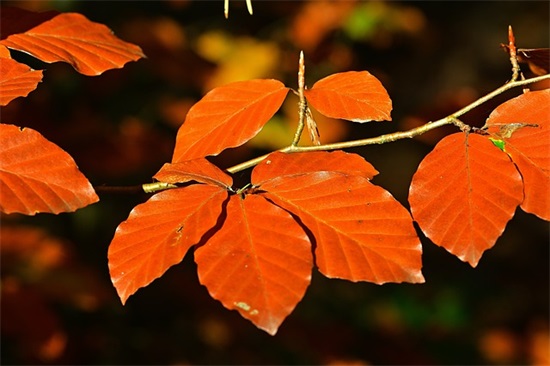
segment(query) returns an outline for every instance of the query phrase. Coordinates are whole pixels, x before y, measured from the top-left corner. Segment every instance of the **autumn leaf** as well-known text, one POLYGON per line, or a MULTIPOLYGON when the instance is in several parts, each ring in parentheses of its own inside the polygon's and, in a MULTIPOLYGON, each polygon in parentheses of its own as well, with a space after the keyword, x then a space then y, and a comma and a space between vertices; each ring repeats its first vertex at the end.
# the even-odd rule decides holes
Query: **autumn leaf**
POLYGON ((195 252, 195 260, 198 266, 199 281, 206 286, 211 296, 221 302, 226 308, 236 310, 243 316, 268 333, 274 335, 285 318, 292 312, 296 305, 302 298, 310 282, 312 265, 311 245, 307 236, 301 227, 290 214, 258 195, 247 195, 244 199, 239 195, 235 195, 230 198, 227 208, 227 217, 222 227, 207 242, 195 252))
POLYGON ((339 118, 361 123, 371 121, 391 120, 392 102, 386 90, 377 78, 366 71, 351 71, 341 73, 333 74, 316 82, 311 89, 306 89, 304 93, 309 104, 326 116, 334 118, 339 118))
POLYGON ((196 184, 187 187, 168 190, 156 194, 144 203, 136 206, 131 212, 127 220, 120 224, 109 247, 108 253, 109 269, 112 281, 123 304, 140 288, 146 286, 164 274, 169 267, 178 263, 182 260, 189 248, 198 243, 204 234, 215 225, 222 209, 222 204, 226 199, 228 194, 225 189, 210 185, 196 184))
POLYGON ((545 220, 550 221, 550 89, 539 91, 533 91, 525 93, 504 103, 495 109, 489 117, 486 124, 489 132, 503 141, 504 149, 510 156, 520 172, 523 179, 525 199, 520 206, 525 212, 532 213, 545 220))
POLYGON ((193 181, 209 184, 219 185, 221 187, 229 189, 232 184, 232 178, 219 169, 218 167, 203 158, 199 158, 178 163, 166 163, 154 177, 159 181, 167 183, 183 183, 193 181))
POLYGON ((189 110, 185 121, 178 131, 175 149, 172 162, 179 162, 212 155, 216 155, 227 148, 239 146, 254 137, 276 112, 283 102, 288 92, 287 88, 281 82, 271 79, 261 79, 257 80, 240 81, 213 89, 189 110))
POLYGON ((107 70, 123 67, 128 61, 135 61, 145 56, 138 46, 125 42, 114 36, 109 28, 101 24, 92 22, 82 15, 77 13, 63 13, 21 34, 14 34, 0 41, 1 44, 9 48, 25 52, 45 62, 50 63, 61 61, 69 63, 79 72, 86 75, 98 75, 107 70))
POLYGON ((492 247, 504 230, 507 223, 513 216, 516 208, 523 200, 523 194, 521 177, 511 160, 485 137, 475 134, 456 133, 443 138, 428 155, 424 158, 413 177, 409 194, 409 200, 413 217, 427 237, 473 267, 477 265, 484 251, 492 247))
POLYGON ((390 282, 404 282, 419 283, 424 281, 421 271, 421 245, 414 228, 408 211, 393 198, 390 193, 379 187, 372 184, 364 174, 357 174, 352 170, 348 173, 340 167, 353 166, 358 162, 353 154, 340 153, 339 165, 334 159, 332 171, 325 162, 330 153, 298 153, 283 155, 272 154, 254 169, 252 176, 252 182, 265 197, 299 217, 300 221, 310 230, 316 242, 315 259, 318 268, 326 277, 346 279, 352 281, 367 281, 379 284, 390 282), (307 160, 312 167, 318 162, 320 169, 316 171, 311 167, 306 173, 293 168, 285 171, 285 167, 296 167, 307 160))
POLYGON ((38 84, 42 79, 42 71, 36 71, 24 64, 19 63, 11 58, 0 58, 0 105, 5 106, 15 98, 27 96, 31 91, 35 90, 38 84))
POLYGON ((41 212, 55 213, 70 212, 94 203, 99 200, 90 183, 78 169, 73 159, 67 153, 34 130, 29 128, 21 128, 12 125, 0 124, 0 211, 7 213, 20 213, 31 215, 41 212))

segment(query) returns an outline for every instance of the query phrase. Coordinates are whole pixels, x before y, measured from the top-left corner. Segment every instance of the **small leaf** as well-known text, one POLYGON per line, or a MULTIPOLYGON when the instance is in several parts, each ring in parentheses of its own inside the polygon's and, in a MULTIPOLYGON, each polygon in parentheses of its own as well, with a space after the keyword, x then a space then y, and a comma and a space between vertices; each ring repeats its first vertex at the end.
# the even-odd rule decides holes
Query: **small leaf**
POLYGON ((502 140, 501 139, 489 138, 490 141, 498 148, 502 151, 505 151, 505 142, 502 140))
POLYGON ((259 190, 270 200, 299 217, 301 221, 312 233, 316 242, 315 256, 317 265, 321 273, 328 277, 345 279, 353 281, 367 281, 379 284, 390 282, 404 282, 419 283, 424 281, 421 271, 421 245, 414 228, 408 211, 402 206, 385 190, 372 184, 364 176, 335 171, 285 172, 284 166, 298 167, 297 162, 303 161, 305 155, 322 166, 324 159, 323 155, 308 153, 284 155, 270 161, 270 170, 283 172, 281 176, 259 182, 255 179, 267 178, 265 162, 255 168, 252 174, 252 183, 259 186, 259 190))
POLYGON ((386 90, 377 78, 366 71, 351 71, 331 75, 316 82, 311 89, 304 91, 307 101, 321 113, 328 117, 344 119, 361 123, 371 121, 391 120, 392 102, 386 90))
POLYGON ((19 63, 13 59, 5 58, 0 58, 0 105, 5 106, 14 99, 20 97, 25 97, 36 88, 38 84, 42 79, 42 71, 35 71, 26 65, 19 63))
POLYGON ((178 131, 175 149, 172 162, 179 162, 212 155, 216 155, 227 148, 240 146, 255 136, 276 112, 286 97, 288 90, 282 83, 276 80, 251 80, 236 82, 213 89, 190 109, 185 121, 178 131))
POLYGON ((31 215, 41 212, 55 213, 70 212, 97 202, 99 199, 91 185, 84 175, 79 171, 73 159, 59 147, 46 139, 36 131, 29 128, 20 128, 12 125, 0 124, 0 211, 7 213, 12 213, 16 212, 31 215))
POLYGON ((508 130, 514 130, 511 134, 505 138, 506 150, 522 175, 524 187, 525 198, 520 207, 526 212, 532 213, 545 220, 550 221, 550 171, 550 89, 527 92, 502 104, 493 111, 487 120, 488 132, 498 134, 509 126, 508 130), (522 128, 515 128, 519 124, 522 128))
POLYGON ((265 181, 272 180, 286 176, 294 176, 326 171, 335 172, 339 172, 346 175, 356 175, 371 179, 379 173, 374 167, 360 156, 352 153, 346 153, 342 151, 336 151, 332 152, 317 152, 295 153, 291 157, 287 154, 280 152, 275 152, 271 154, 259 164, 252 172, 252 181, 260 185, 265 181))
POLYGON ((218 167, 203 158, 199 158, 178 163, 166 163, 154 177, 159 181, 167 183, 183 183, 191 181, 202 182, 202 183, 218 185, 221 187, 228 188, 232 186, 232 178, 219 169, 218 167))
POLYGON ((114 36, 109 28, 102 24, 92 22, 82 15, 77 13, 63 13, 21 34, 14 34, 3 40, 0 43, 9 48, 25 52, 45 62, 50 63, 61 61, 69 63, 79 72, 86 75, 98 75, 107 70, 123 67, 128 61, 135 61, 145 56, 138 46, 125 42, 114 36))
POLYGON ((200 282, 206 286, 211 296, 220 301, 226 308, 236 310, 262 330, 274 335, 285 318, 290 314, 301 299, 310 283, 312 263, 311 245, 306 234, 297 222, 285 211, 269 202, 263 197, 256 195, 248 195, 243 199, 237 194, 230 198, 227 208, 227 217, 221 229, 214 234, 207 242, 195 252, 195 260, 197 264, 200 282))
POLYGON ((131 212, 127 220, 121 223, 117 229, 108 251, 109 268, 111 279, 123 304, 140 288, 148 285, 154 280, 163 275, 171 266, 181 262, 189 248, 199 242, 203 235, 215 225, 221 212, 223 202, 227 197, 227 191, 218 187, 206 185, 190 185, 192 186, 164 191, 156 194, 144 203, 136 206, 131 212))
POLYGON ((410 187, 409 200, 413 216, 426 236, 434 242, 473 267, 477 265, 484 251, 492 247, 504 230, 507 223, 513 216, 516 209, 523 199, 521 177, 508 156, 498 149, 485 137, 475 134, 456 133, 443 138, 423 160, 414 176, 410 187))

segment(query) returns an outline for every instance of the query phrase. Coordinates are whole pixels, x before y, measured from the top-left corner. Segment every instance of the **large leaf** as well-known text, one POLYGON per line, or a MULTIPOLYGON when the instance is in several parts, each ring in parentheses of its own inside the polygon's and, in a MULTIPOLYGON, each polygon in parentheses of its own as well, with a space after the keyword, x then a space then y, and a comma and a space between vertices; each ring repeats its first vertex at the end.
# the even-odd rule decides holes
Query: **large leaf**
POLYGON ((236 310, 244 317, 250 320, 258 327, 273 335, 283 321, 292 311, 303 296, 310 282, 312 263, 311 245, 306 234, 290 214, 257 195, 249 195, 243 199, 238 195, 233 195, 227 205, 227 217, 221 229, 214 234, 207 243, 195 252, 195 260, 198 266, 198 274, 201 283, 206 286, 212 297, 219 300, 226 308, 236 310))
POLYGON ((204 157, 208 155, 216 155, 227 148, 239 146, 254 137, 276 112, 286 97, 288 90, 280 81, 269 80, 252 80, 235 82, 212 90, 207 94, 189 110, 185 121, 178 131, 172 163, 204 157))
POLYGON ((378 172, 374 167, 360 156, 356 154, 347 153, 342 151, 335 151, 333 152, 313 152, 293 154, 293 158, 288 158, 288 154, 280 152, 275 152, 271 154, 265 159, 253 170, 252 179, 258 182, 277 178, 289 175, 297 175, 323 171, 340 172, 347 175, 357 175, 362 176, 368 179, 372 179, 378 172), (273 170, 273 166, 278 167, 273 170))
MULTIPOLYGON (((343 171, 315 171, 307 173, 296 171, 277 177, 267 170, 284 171, 284 166, 291 166, 311 153, 289 154, 266 165, 261 165, 254 169, 252 181, 266 197, 299 217, 301 221, 312 233, 316 242, 315 259, 319 269, 326 277, 347 279, 353 281, 367 281, 379 284, 390 282, 406 282, 419 283, 424 281, 421 271, 421 245, 414 228, 408 211, 402 206, 385 190, 372 184, 368 179, 361 175, 347 174, 343 171)), ((319 165, 323 164, 324 157, 320 155, 311 155, 311 160, 316 159, 319 165)), ((347 165, 344 158, 341 165, 347 165)))
POLYGON ((12 125, 0 124, 0 211, 8 213, 16 212, 31 215, 41 212, 57 213, 74 211, 98 201, 97 195, 89 182, 79 170, 74 161, 68 154, 59 147, 46 139, 38 132, 29 128, 21 128, 12 125))
POLYGON ((507 155, 498 149, 485 137, 475 134, 456 133, 443 138, 423 160, 413 177, 409 194, 409 200, 413 216, 427 237, 473 267, 477 265, 484 251, 492 247, 504 230, 507 223, 513 216, 516 208, 523 201, 523 194, 521 176, 507 155))
POLYGON ((144 57, 140 47, 123 41, 113 35, 111 30, 104 25, 92 22, 82 15, 75 13, 63 13, 21 34, 14 34, 0 41, 6 47, 25 52, 47 63, 62 61, 69 63, 79 72, 86 75, 98 75, 107 70, 121 67, 128 62, 144 57))
POLYGON ((27 66, 16 61, 10 58, 0 58, 0 105, 5 106, 14 99, 18 97, 24 97, 34 90, 42 79, 42 71, 36 71, 27 66))
POLYGON ((525 198, 520 207, 527 212, 532 213, 545 220, 550 220, 550 89, 529 92, 503 103, 492 112, 487 121, 488 130, 504 142, 504 149, 510 156, 518 168, 523 178, 525 198))
POLYGON ((311 89, 305 91, 306 100, 321 113, 328 117, 345 119, 361 123, 371 121, 391 120, 392 102, 386 90, 377 78, 366 71, 351 71, 331 75, 322 79, 315 83, 311 89))
POLYGON ((159 181, 167 183, 183 183, 193 181, 217 185, 227 188, 231 187, 232 183, 232 178, 206 159, 202 158, 200 158, 177 163, 166 163, 154 177, 159 181))
POLYGON ((164 274, 169 267, 180 262, 190 247, 198 243, 203 235, 216 224, 222 208, 222 203, 227 197, 227 191, 219 187, 198 184, 187 187, 169 190, 154 195, 146 202, 135 207, 130 214, 127 220, 121 223, 117 229, 108 251, 109 268, 112 281, 123 304, 133 294, 140 288, 146 286, 164 274))

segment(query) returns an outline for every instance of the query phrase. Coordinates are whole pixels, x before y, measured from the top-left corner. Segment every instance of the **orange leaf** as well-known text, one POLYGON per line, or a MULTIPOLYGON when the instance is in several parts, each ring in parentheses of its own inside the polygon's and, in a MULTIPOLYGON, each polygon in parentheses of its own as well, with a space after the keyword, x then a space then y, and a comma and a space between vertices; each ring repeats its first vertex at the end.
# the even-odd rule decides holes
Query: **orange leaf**
POLYGON ((175 149, 172 161, 179 162, 209 155, 216 155, 227 148, 239 146, 254 137, 276 112, 286 97, 288 90, 280 81, 269 79, 261 79, 259 80, 239 81, 212 90, 208 93, 190 109, 185 121, 178 131, 175 149))
MULTIPOLYGON (((370 183, 368 179, 361 175, 347 174, 343 171, 314 171, 301 174, 296 172, 276 177, 265 173, 267 166, 263 163, 253 171, 252 181, 267 198, 299 217, 301 221, 312 233, 316 241, 315 257, 318 268, 326 277, 347 279, 353 281, 367 281, 379 284, 387 282, 406 282, 419 283, 424 281, 421 271, 421 245, 414 228, 408 211, 402 206, 385 190, 370 183)), ((286 154, 283 158, 272 161, 268 166, 275 171, 284 171, 284 166, 294 166, 296 161, 303 160, 306 155, 322 165, 324 158, 320 155, 315 156, 309 152, 301 154, 286 154)), ((347 163, 343 159, 342 166, 347 163)))
POLYGON ((0 105, 5 106, 15 98, 27 96, 31 91, 35 90, 38 84, 42 79, 42 71, 35 71, 26 65, 20 63, 10 58, 0 58, 0 105))
POLYGON ((82 15, 77 13, 63 13, 21 34, 14 34, 3 40, 0 43, 7 47, 28 53, 44 62, 51 63, 61 61, 69 63, 79 72, 86 75, 98 75, 107 70, 123 67, 128 61, 135 61, 145 56, 138 46, 125 42, 114 36, 109 28, 102 24, 92 22, 82 15))
POLYGON ((423 160, 413 177, 409 194, 409 200, 413 217, 427 237, 473 267, 477 265, 484 251, 492 247, 504 230, 507 223, 513 216, 516 208, 523 199, 521 176, 509 158, 484 137, 476 134, 456 133, 443 138, 423 160))
POLYGON ((218 187, 203 185, 193 185, 188 187, 169 190, 156 194, 144 203, 136 206, 131 212, 127 220, 121 223, 117 229, 108 251, 109 268, 112 281, 123 304, 140 288, 146 286, 164 274, 169 267, 180 262, 190 247, 198 243, 203 235, 215 225, 222 208, 222 203, 227 197, 227 191, 218 187))
POLYGON ((308 102, 321 113, 328 117, 344 119, 361 123, 371 121, 391 120, 392 102, 386 90, 377 78, 366 71, 351 71, 331 75, 322 79, 315 83, 311 89, 304 91, 308 102))
POLYGON ((154 177, 159 181, 167 183, 183 183, 193 181, 217 185, 224 188, 229 188, 232 184, 232 178, 219 169, 218 167, 203 158, 199 158, 178 163, 166 163, 154 177))
POLYGON ((0 45, 0 62, 2 61, 1 59, 11 59, 11 55, 9 49, 2 45, 0 45))
POLYGON ((20 128, 12 125, 0 124, 0 211, 8 213, 16 212, 31 215, 40 212, 58 213, 74 211, 79 208, 95 203, 99 200, 91 185, 85 177, 78 169, 73 159, 64 151, 56 145, 46 139, 36 131, 29 128, 20 128))
POLYGON ((343 174, 363 176, 367 179, 371 179, 379 173, 374 167, 360 156, 356 154, 348 153, 341 151, 336 151, 332 152, 318 152, 296 153, 290 159, 287 153, 275 152, 271 154, 259 164, 252 172, 252 180, 259 183, 267 180, 271 180, 290 175, 300 175, 324 171, 339 172, 343 174))
POLYGON ((236 310, 262 330, 274 335, 285 318, 290 314, 301 299, 310 283, 312 263, 311 245, 307 236, 301 227, 290 214, 257 195, 248 195, 243 199, 237 194, 230 198, 227 208, 227 217, 221 229, 214 234, 207 243, 195 252, 195 260, 197 264, 200 282, 207 287, 211 296, 220 301, 226 308, 236 310))
POLYGON ((488 131, 501 136, 505 143, 504 148, 518 168, 523 178, 525 199, 520 206, 524 211, 532 213, 545 220, 550 221, 550 89, 529 92, 503 103, 492 112, 487 121, 488 131))

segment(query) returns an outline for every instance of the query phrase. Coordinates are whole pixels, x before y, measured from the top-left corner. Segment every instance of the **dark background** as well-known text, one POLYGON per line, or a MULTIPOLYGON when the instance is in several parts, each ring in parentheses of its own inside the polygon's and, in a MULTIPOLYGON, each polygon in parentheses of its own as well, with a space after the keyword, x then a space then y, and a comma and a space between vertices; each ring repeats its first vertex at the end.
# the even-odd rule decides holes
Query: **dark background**
MULTIPOLYGON (((198 281, 191 254, 148 287, 140 289, 123 308, 109 279, 106 252, 116 227, 146 195, 101 194, 101 202, 68 215, 2 216, 2 364, 521 364, 546 364, 549 360, 549 224, 519 209, 494 248, 486 252, 475 270, 423 237, 424 285, 377 285, 326 279, 315 271, 306 295, 275 336, 269 336, 210 297, 198 281)), ((319 121, 322 142, 361 138, 410 128, 448 115, 506 82, 511 76, 511 66, 499 43, 507 43, 507 26, 513 25, 519 48, 549 47, 549 3, 521 1, 491 2, 294 2, 253 0, 254 16, 248 15, 244 2, 231 0, 229 20, 224 19, 221 1, 5 1, 1 3, 41 11, 53 9, 83 13, 91 20, 108 25, 122 39, 140 45, 148 58, 96 77, 85 77, 64 64, 47 65, 18 52, 12 56, 46 72, 38 90, 2 109, 2 122, 33 127, 70 153, 94 186, 145 184, 172 155, 176 132, 190 106, 213 87, 239 79, 276 78, 295 88, 299 50, 306 52, 306 84, 338 71, 367 70, 382 80, 393 101, 393 122, 359 125, 335 121, 319 121)), ((443 135, 457 130, 447 127, 412 140, 355 149, 381 172, 374 180, 407 206, 408 184, 419 163, 443 135)), ((225 168, 290 142, 297 100, 291 99, 273 121, 273 131, 291 130, 289 137, 268 133, 247 147, 225 152, 214 161, 225 168)), ((480 127, 495 106, 520 92, 515 89, 467 114, 462 121, 480 127)), ((246 172, 235 177, 246 182, 246 172)), ((524 64, 525 76, 533 76, 524 64)))

